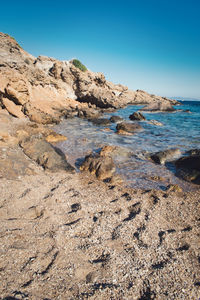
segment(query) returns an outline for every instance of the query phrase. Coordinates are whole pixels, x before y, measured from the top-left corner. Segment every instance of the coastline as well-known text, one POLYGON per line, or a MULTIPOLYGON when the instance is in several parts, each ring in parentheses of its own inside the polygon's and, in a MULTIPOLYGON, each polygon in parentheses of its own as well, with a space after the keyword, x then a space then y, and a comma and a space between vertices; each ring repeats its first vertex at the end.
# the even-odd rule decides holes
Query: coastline
MULTIPOLYGON (((89 71, 81 72, 70 62, 66 63, 47 57, 33 57, 22 49, 17 42, 7 35, 0 33, 0 78, 0 192, 0 236, 1 240, 0 259, 0 296, 1 300, 34 299, 128 299, 132 300, 157 299, 197 299, 199 295, 200 277, 199 265, 200 261, 199 242, 199 207, 200 189, 187 193, 174 184, 163 190, 131 188, 119 180, 99 181, 94 174, 98 170, 77 173, 69 163, 65 154, 57 148, 55 143, 68 137, 54 133, 52 127, 64 117, 70 118, 75 116, 98 123, 104 112, 109 112, 130 104, 144 104, 153 109, 173 111, 172 105, 177 103, 166 98, 152 95, 140 90, 131 91, 126 87, 108 82, 102 74, 89 71)), ((113 171, 115 167, 109 158, 109 169, 103 169, 104 173, 113 171)), ((129 121, 128 130, 140 130, 140 125, 131 126, 129 121)), ((131 134, 123 130, 128 125, 123 123, 123 129, 117 130, 119 134, 131 134)), ((103 161, 106 156, 97 157, 96 168, 103 161)))
MULTIPOLYGON (((30 299, 112 299, 145 299, 149 297, 156 299, 196 299, 199 294, 199 238, 198 234, 200 190, 191 193, 171 188, 167 191, 133 189, 126 187, 123 183, 119 184, 106 183, 98 180, 92 175, 86 172, 80 173, 74 173, 62 171, 52 172, 45 170, 35 162, 26 156, 13 139, 15 135, 13 131, 6 143, 2 141, 1 148, 0 162, 4 164, 4 174, 1 173, 0 183, 1 197, 0 205, 1 223, 1 253, 0 257, 1 283, 0 291, 2 299, 8 299, 8 297, 30 299)), ((12 118, 12 129, 18 132, 18 139, 22 137, 22 130, 27 130, 27 121, 20 121, 20 135, 16 124, 17 120, 12 118)), ((33 126, 31 130, 39 129, 33 126)), ((9 127, 11 121, 9 116, 9 127)))

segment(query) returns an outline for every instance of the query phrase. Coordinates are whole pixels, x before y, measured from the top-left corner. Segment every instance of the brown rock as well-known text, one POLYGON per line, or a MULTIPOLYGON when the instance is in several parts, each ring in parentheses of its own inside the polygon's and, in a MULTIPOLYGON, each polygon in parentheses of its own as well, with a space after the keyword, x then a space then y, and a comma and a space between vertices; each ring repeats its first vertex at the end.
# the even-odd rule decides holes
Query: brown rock
POLYGON ((52 132, 44 139, 48 142, 51 143, 55 143, 67 140, 67 137, 61 134, 55 133, 57 132, 52 132))
POLYGON ((23 141, 21 145, 25 154, 29 157, 35 161, 45 169, 48 169, 52 171, 63 170, 70 172, 74 171, 74 169, 66 160, 66 158, 64 154, 59 150, 53 147, 52 145, 45 141, 37 138, 32 137, 31 139, 23 141))
POLYGON ((147 119, 139 112, 135 112, 129 116, 129 119, 133 121, 142 121, 147 119))
POLYGON ((101 156, 97 154, 89 154, 89 155, 85 157, 85 161, 83 163, 80 168, 81 171, 88 171, 92 174, 95 174, 98 179, 103 180, 111 177, 115 170, 115 167, 112 158, 109 156, 101 156))
POLYGON ((125 132, 132 133, 132 134, 142 129, 142 127, 137 123, 132 123, 122 122, 118 124, 117 125, 116 130, 117 128, 117 133, 122 134, 125 132))
POLYGON ((2 98, 2 102, 3 104, 6 108, 9 113, 14 116, 18 118, 23 118, 25 117, 22 111, 21 112, 22 106, 17 105, 13 102, 6 98, 2 98))

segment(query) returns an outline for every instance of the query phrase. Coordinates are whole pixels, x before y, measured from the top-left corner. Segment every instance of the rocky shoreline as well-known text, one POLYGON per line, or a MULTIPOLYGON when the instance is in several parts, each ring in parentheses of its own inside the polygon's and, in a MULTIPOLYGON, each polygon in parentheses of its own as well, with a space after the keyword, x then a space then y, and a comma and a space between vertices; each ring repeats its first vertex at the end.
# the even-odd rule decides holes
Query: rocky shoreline
MULTIPOLYGON (((99 154, 87 156, 81 168, 83 172, 77 174, 67 161, 67 157, 56 147, 56 142, 67 138, 54 132, 51 124, 58 122, 63 118, 76 116, 98 122, 103 122, 101 117, 103 112, 130 104, 148 104, 149 109, 170 110, 175 101, 147 94, 143 91, 130 91, 125 87, 107 82, 104 76, 90 71, 82 72, 70 62, 60 62, 52 58, 42 57, 35 58, 23 50, 13 38, 1 33, 0 38, 0 187, 1 194, 0 203, 1 244, 0 251, 0 299, 128 299, 132 300, 157 299, 198 299, 200 286, 199 211, 200 190, 191 193, 183 192, 179 187, 171 185, 165 191, 132 189, 127 187, 116 174, 111 154, 120 150, 109 146, 104 147, 99 154)), ((140 125, 131 124, 127 125, 122 122, 116 125, 121 134, 140 129, 140 125)), ((188 153, 189 161, 187 157, 177 161, 177 166, 191 166, 191 158, 199 157, 199 153, 188 153)), ((151 158, 160 163, 174 153, 156 154, 151 158)), ((131 118, 141 117, 141 113, 131 118)))

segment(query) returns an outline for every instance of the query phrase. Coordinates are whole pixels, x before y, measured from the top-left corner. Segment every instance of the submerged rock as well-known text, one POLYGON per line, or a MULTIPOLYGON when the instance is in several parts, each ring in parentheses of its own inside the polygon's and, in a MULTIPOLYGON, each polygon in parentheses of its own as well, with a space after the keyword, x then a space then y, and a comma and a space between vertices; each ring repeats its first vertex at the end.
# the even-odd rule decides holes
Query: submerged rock
POLYGON ((110 125, 111 121, 109 119, 103 118, 93 118, 88 120, 91 121, 93 124, 101 126, 106 126, 110 125))
POLYGON ((67 137, 61 134, 59 134, 55 132, 52 132, 45 138, 47 142, 52 143, 56 143, 67 140, 67 137))
POLYGON ((159 164, 163 164, 167 161, 170 161, 174 159, 175 158, 176 158, 181 155, 181 151, 179 149, 175 148, 176 149, 168 149, 164 151, 157 152, 153 154, 150 155, 150 157, 155 163, 159 164))
POLYGON ((160 122, 156 120, 151 120, 146 123, 157 126, 162 126, 164 125, 160 122))
POLYGON ((138 131, 142 129, 142 127, 137 123, 130 123, 126 122, 122 122, 118 124, 117 125, 116 129, 118 134, 122 133, 122 132, 126 133, 133 134, 138 131))
POLYGON ((119 116, 112 116, 110 119, 111 122, 113 123, 117 123, 123 121, 123 120, 124 119, 119 116))
POLYGON ((134 121, 138 120, 136 121, 141 121, 146 120, 146 119, 142 113, 138 112, 135 112, 129 116, 129 119, 134 121))

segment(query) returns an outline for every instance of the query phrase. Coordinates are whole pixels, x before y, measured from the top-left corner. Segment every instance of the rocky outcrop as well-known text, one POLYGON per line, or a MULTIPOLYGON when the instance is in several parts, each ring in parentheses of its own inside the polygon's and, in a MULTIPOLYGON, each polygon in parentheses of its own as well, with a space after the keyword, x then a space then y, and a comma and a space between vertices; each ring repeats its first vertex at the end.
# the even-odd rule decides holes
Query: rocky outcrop
POLYGON ((157 112, 174 112, 175 110, 173 106, 172 107, 172 103, 168 102, 159 102, 155 103, 151 103, 147 105, 141 109, 142 111, 157 112))
POLYGON ((123 107, 129 104, 137 104, 158 103, 163 102, 168 104, 172 102, 168 99, 149 94, 141 90, 131 91, 126 87, 119 84, 117 85, 107 81, 102 73, 94 73, 88 70, 84 73, 76 67, 69 61, 61 61, 45 56, 40 56, 36 58, 23 50, 13 38, 0 32, 0 106, 7 109, 7 111, 16 117, 28 116, 33 121, 43 124, 58 122, 62 116, 70 117, 76 115, 83 117, 86 111, 91 111, 97 108, 106 109, 111 108, 113 109, 123 107))

